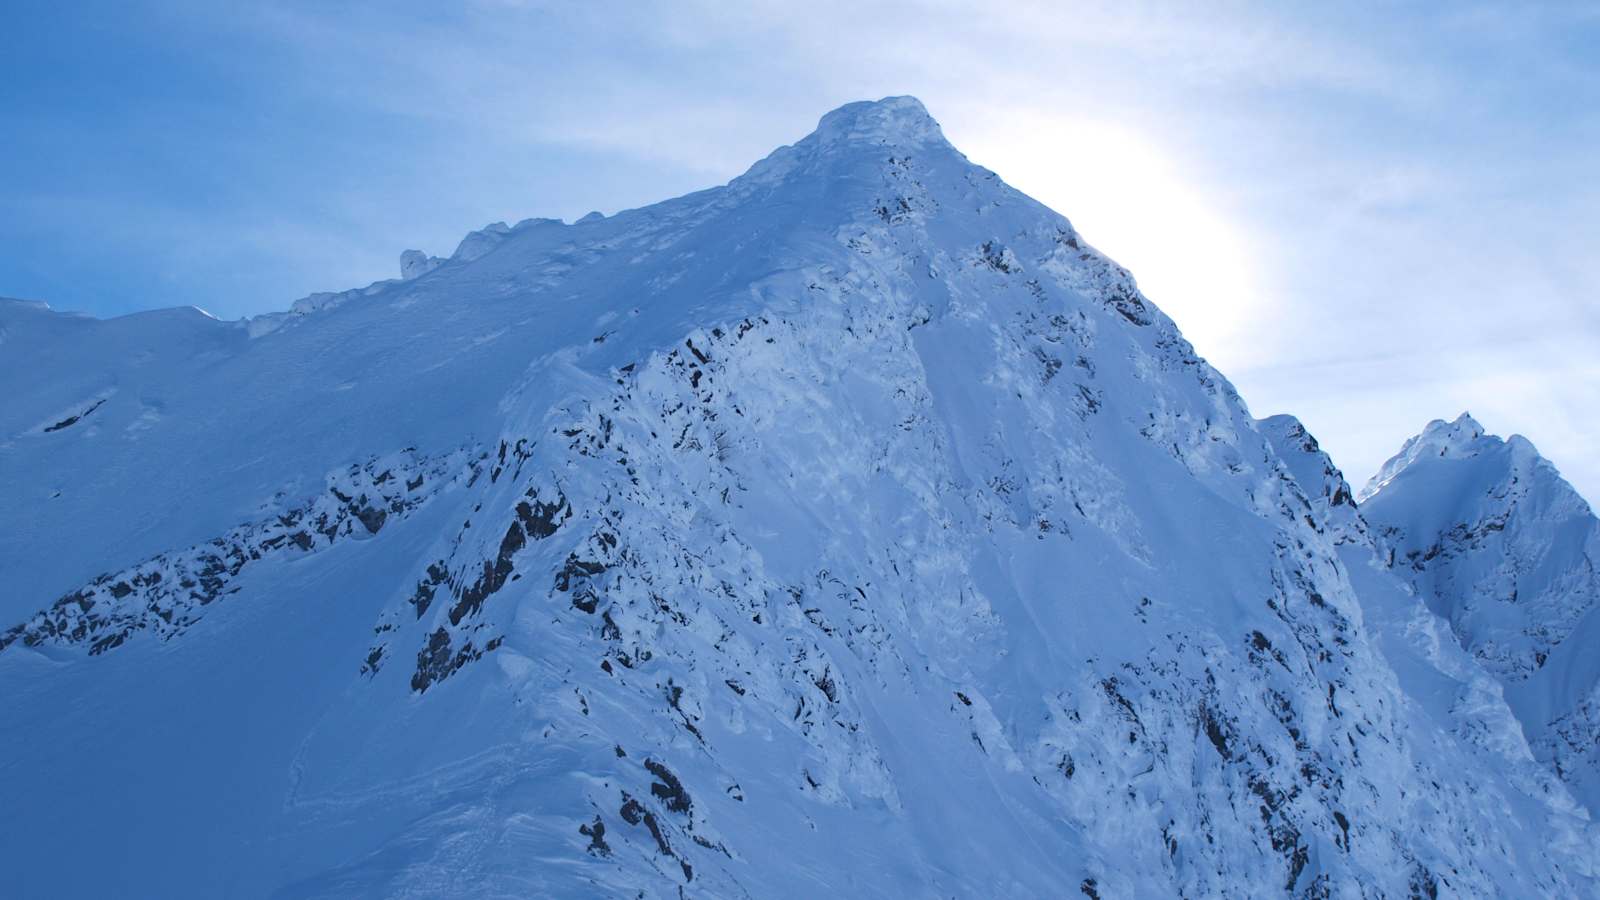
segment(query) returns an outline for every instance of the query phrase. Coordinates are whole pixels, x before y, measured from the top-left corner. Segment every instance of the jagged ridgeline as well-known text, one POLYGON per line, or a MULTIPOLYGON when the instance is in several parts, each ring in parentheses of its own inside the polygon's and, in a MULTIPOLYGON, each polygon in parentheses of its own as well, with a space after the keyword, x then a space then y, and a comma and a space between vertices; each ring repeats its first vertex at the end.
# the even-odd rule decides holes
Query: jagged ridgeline
POLYGON ((400 279, 301 301, 291 312, 237 324, 176 310, 98 322, 5 302, 0 481, 7 527, 0 711, 9 728, 0 857, 19 896, 1091 896, 1592 896, 1598 853, 1589 813, 1532 753, 1500 691, 1388 560, 1339 474, 1297 422, 1255 419, 1125 272, 1053 213, 961 156, 915 99, 845 106, 726 186, 614 216, 490 226, 445 259, 408 251, 400 279))

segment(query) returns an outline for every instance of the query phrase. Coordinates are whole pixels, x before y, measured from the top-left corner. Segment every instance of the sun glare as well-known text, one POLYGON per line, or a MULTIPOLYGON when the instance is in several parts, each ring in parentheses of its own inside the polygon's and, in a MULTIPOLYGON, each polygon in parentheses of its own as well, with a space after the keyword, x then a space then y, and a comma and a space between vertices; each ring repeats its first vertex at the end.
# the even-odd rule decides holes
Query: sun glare
POLYGON ((999 120, 960 138, 973 160, 996 171, 1011 184, 1068 217, 1091 244, 1135 273, 1142 290, 1175 321, 1202 354, 1241 361, 1247 350, 1248 325, 1259 304, 1245 240, 1172 158, 1151 142, 1121 127, 1089 121, 1061 121, 1041 127, 1036 116, 1015 116, 1016 127, 999 120))

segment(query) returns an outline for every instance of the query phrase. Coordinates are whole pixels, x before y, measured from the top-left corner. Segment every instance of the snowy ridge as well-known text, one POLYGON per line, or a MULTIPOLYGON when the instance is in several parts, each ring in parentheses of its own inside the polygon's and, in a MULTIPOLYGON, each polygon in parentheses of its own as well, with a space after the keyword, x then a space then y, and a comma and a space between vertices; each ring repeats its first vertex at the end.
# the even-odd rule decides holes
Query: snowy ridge
POLYGON ((1340 470, 1298 419, 1288 415, 1277 415, 1261 420, 1258 424, 1262 432, 1270 441, 1297 484, 1305 493, 1308 503, 1307 513, 1329 526, 1336 544, 1358 543, 1368 547, 1373 547, 1367 523, 1358 510, 1353 492, 1340 470))
MULTIPOLYGON (((72 430, 15 440, 29 478, 76 487, 74 464, 115 451, 123 467, 97 476, 99 495, 150 512, 172 541, 305 472, 344 471, 351 454, 410 445, 429 460, 464 445, 491 447, 429 501, 370 530, 352 510, 323 552, 266 560, 178 638, 58 661, 16 644, 0 656, 0 674, 29 686, 0 702, 33 736, 0 779, 21 815, 0 823, 0 861, 51 857, 65 839, 126 849, 99 867, 14 868, 21 894, 91 894, 128 884, 165 896, 501 896, 1406 896, 1593 895, 1597 839, 1587 814, 1530 755, 1500 692, 1387 568, 1338 471, 1291 419, 1260 423, 1122 269, 1089 247, 1071 225, 958 154, 914 99, 845 106, 727 186, 607 218, 482 231, 467 254, 253 342, 219 337, 196 382, 128 369, 95 437, 72 430), (181 520, 118 477, 167 478, 172 457, 188 460, 215 507, 181 520), (191 435, 228 436, 221 396, 251 398, 251 469, 184 455, 191 435), (106 746, 153 777, 130 778, 52 748, 106 746), (160 402, 160 420, 129 439, 134 403, 160 402), (174 841, 208 849, 180 871, 161 862, 174 841), (171 734, 218 746, 194 759, 173 754, 171 734), (245 678, 239 658, 271 660, 272 678, 245 678), (164 685, 182 685, 183 709, 156 708, 164 685)), ((31 402, 28 425, 100 388, 88 378, 31 402)), ((148 545, 109 514, 106 557, 148 545)), ((54 564, 77 572, 89 559, 66 546, 54 564)), ((50 582, 7 555, 24 585, 50 582)))
POLYGON ((469 475, 477 466, 462 452, 437 460, 422 459, 409 449, 329 474, 326 493, 258 522, 236 528, 206 544, 151 559, 125 570, 101 575, 88 584, 56 600, 50 608, 0 634, 0 653, 18 641, 25 647, 85 645, 91 656, 119 647, 137 634, 147 632, 168 641, 200 620, 206 606, 240 590, 234 583, 244 569, 267 557, 317 553, 340 541, 377 535, 391 516, 404 516, 448 486, 461 472, 469 475))

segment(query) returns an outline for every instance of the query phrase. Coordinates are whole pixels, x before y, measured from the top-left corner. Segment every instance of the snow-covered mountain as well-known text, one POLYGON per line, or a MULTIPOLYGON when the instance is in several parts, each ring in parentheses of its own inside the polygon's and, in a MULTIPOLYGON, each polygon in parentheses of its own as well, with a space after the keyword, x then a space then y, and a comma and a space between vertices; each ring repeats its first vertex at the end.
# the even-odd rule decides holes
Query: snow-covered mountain
POLYGON ((468 237, 449 260, 407 253, 401 279, 302 301, 289 314, 230 324, 189 309, 94 321, 15 302, 0 303, 0 491, 5 507, 0 711, 7 728, 0 857, 18 896, 1298 896, 1594 896, 1600 845, 1588 813, 1531 753, 1501 690, 1390 566, 1336 469, 1292 419, 1261 422, 1132 282, 1060 217, 963 158, 914 99, 845 106, 726 186, 616 216, 492 226, 468 237))
POLYGON ((1600 812, 1600 653, 1600 571, 1600 524, 1588 505, 1526 439, 1516 434, 1506 441, 1489 434, 1466 413, 1452 422, 1434 421, 1390 459, 1362 492, 1365 515, 1377 528, 1396 570, 1409 579, 1434 611, 1446 619, 1461 644, 1499 681, 1537 756, 1550 763, 1592 812, 1600 812))

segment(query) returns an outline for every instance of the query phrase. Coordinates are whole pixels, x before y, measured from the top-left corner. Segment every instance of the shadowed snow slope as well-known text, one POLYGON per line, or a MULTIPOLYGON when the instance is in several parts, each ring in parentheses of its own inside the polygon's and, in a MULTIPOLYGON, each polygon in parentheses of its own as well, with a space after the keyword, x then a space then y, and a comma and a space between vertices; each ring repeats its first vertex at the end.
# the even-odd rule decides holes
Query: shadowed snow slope
POLYGON ((297 312, 242 325, 179 310, 94 322, 12 302, 0 306, 0 485, 7 502, 0 717, 8 726, 0 857, 17 896, 1214 896, 1593 895, 1597 842, 1587 814, 1532 758, 1499 691, 1380 559, 1338 473, 1287 420, 1262 425, 1117 266, 1086 245, 1069 223, 963 158, 914 99, 847 105, 725 187, 573 226, 542 219, 475 232, 448 261, 408 255, 407 277, 300 305, 297 312))

